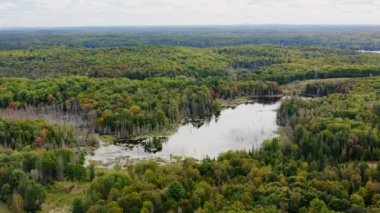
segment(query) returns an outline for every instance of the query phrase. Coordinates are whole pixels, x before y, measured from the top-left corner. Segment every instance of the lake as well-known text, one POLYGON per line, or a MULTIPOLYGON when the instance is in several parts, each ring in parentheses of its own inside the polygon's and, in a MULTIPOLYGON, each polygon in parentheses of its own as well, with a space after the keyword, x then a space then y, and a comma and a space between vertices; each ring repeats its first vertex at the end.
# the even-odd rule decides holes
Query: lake
POLYGON ((280 106, 280 100, 272 101, 258 102, 246 104, 242 104, 235 107, 222 110, 219 116, 214 116, 203 121, 205 123, 189 123, 181 125, 174 134, 166 138, 155 138, 135 144, 130 144, 102 145, 91 154, 87 156, 87 160, 101 162, 106 165, 112 164, 115 160, 126 161, 133 161, 141 159, 155 159, 168 160, 173 156, 190 157, 201 159, 207 156, 212 157, 216 157, 221 153, 231 150, 249 150, 259 148, 263 141, 275 137, 278 126, 276 122, 277 111, 280 106))
POLYGON ((364 50, 360 50, 357 52, 366 53, 371 53, 380 54, 380 51, 370 51, 364 50))

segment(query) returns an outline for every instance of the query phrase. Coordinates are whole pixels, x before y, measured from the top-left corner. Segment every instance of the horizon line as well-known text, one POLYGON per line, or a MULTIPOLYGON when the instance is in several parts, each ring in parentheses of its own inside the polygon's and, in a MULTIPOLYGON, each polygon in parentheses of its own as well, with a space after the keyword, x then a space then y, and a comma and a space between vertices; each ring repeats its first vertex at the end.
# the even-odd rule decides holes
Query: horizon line
POLYGON ((138 28, 141 27, 149 27, 153 28, 164 27, 226 27, 259 26, 278 26, 301 27, 356 27, 380 27, 380 24, 283 24, 278 24, 187 24, 181 25, 173 24, 151 25, 143 25, 145 24, 139 25, 71 25, 49 26, 0 26, 0 29, 41 29, 74 28, 113 28, 134 27, 138 28))

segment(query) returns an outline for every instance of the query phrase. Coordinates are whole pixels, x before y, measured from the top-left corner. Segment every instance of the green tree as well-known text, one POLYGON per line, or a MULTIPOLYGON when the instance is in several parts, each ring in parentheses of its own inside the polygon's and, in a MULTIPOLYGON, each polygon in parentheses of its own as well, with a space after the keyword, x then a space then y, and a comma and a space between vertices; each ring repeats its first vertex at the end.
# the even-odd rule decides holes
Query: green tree
POLYGON ((173 198, 178 201, 180 199, 186 196, 186 191, 182 184, 183 183, 181 183, 177 181, 174 181, 169 184, 168 189, 169 195, 173 198))
POLYGON ((26 180, 22 182, 21 181, 19 188, 20 193, 23 197, 24 201, 25 210, 28 211, 34 212, 40 209, 41 205, 45 199, 46 195, 46 193, 42 186, 30 180, 26 180))
POLYGON ((350 199, 352 203, 352 204, 364 207, 365 205, 363 197, 357 194, 353 194, 350 199))
POLYGON ((85 212, 85 208, 83 203, 82 203, 81 199, 77 198, 73 200, 72 209, 72 213, 83 213, 85 212))

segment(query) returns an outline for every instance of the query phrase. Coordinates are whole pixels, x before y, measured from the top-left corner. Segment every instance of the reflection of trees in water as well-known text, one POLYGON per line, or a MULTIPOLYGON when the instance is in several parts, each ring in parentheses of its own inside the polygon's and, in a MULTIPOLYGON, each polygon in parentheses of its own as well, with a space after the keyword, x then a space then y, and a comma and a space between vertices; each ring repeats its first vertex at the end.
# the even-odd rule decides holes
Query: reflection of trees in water
POLYGON ((194 127, 196 128, 200 128, 205 125, 207 125, 213 120, 215 120, 215 122, 218 122, 219 116, 220 118, 220 113, 216 113, 215 115, 209 116, 205 116, 201 118, 190 118, 185 120, 182 124, 185 125, 190 124, 194 127))
MULTIPOLYGON (((188 124, 192 124, 193 127, 200 128, 205 125, 207 125, 213 120, 214 120, 216 124, 219 120, 221 113, 222 112, 218 112, 211 116, 204 116, 201 118, 192 118, 188 119, 183 122, 184 125, 188 124)), ((246 105, 251 104, 260 103, 258 104, 268 105, 272 105, 278 102, 281 98, 282 97, 258 97, 260 98, 255 98, 250 101, 246 102, 246 105)), ((228 106, 227 108, 235 109, 238 106, 228 106)))
MULTIPOLYGON (((218 112, 211 116, 204 116, 201 118, 195 118, 195 117, 187 119, 181 124, 185 125, 188 124, 192 124, 193 127, 200 128, 205 125, 207 125, 212 121, 214 120, 216 124, 218 122, 221 114, 221 112, 218 112)), ((281 98, 282 97, 258 97, 260 98, 255 98, 250 101, 246 102, 246 105, 251 104, 260 103, 258 104, 268 105, 272 105, 278 102, 281 98)), ((228 106, 227 108, 235 109, 238 106, 228 106)))
POLYGON ((116 143, 121 144, 125 144, 126 147, 131 150, 137 147, 141 147, 145 149, 143 150, 148 153, 154 153, 161 152, 163 147, 164 146, 162 145, 168 141, 168 137, 149 137, 147 138, 135 139, 131 139, 127 140, 127 139, 117 141, 116 143))
MULTIPOLYGON (((157 153, 162 151, 164 143, 168 142, 169 137, 145 137, 143 138, 122 138, 115 141, 116 144, 121 144, 129 150, 133 150, 137 148, 142 148, 145 153, 157 153)), ((183 120, 182 125, 189 125, 189 124, 198 129, 210 124, 213 120, 216 124, 221 117, 221 113, 219 113, 209 116, 203 116, 202 118, 196 117, 191 117, 183 120)), ((252 104, 259 103, 265 105, 271 105, 278 102, 281 98, 268 98, 264 98, 256 99, 253 101, 246 102, 247 105, 252 104)), ((231 140, 238 143, 242 143, 246 141, 250 137, 246 136, 242 130, 231 140)), ((261 135, 265 135, 265 130, 263 126, 258 131, 261 135)), ((257 141, 262 138, 254 136, 253 140, 257 147, 257 141)), ((231 106, 230 108, 234 109, 237 106, 231 106)))
POLYGON ((165 143, 169 140, 168 139, 167 137, 152 137, 154 138, 149 138, 144 141, 142 145, 143 145, 145 152, 152 153, 156 153, 162 151, 163 143, 165 143))
POLYGON ((256 102, 260 104, 267 105, 271 105, 276 103, 282 98, 280 97, 260 97, 258 98, 252 99, 256 102))

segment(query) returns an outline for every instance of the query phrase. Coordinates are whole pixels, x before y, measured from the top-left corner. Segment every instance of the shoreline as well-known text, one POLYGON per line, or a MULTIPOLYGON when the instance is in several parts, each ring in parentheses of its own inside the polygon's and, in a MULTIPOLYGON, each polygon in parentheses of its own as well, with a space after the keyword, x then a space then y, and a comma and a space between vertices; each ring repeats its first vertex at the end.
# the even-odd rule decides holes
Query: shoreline
MULTIPOLYGON (((175 162, 182 160, 186 158, 190 158, 194 159, 198 161, 202 159, 198 158, 195 158, 190 155, 190 156, 177 153, 172 154, 169 156, 161 156, 160 153, 154 154, 156 152, 149 153, 139 156, 133 154, 129 155, 120 155, 120 150, 129 149, 135 149, 135 146, 140 146, 144 149, 146 148, 150 149, 150 145, 145 144, 145 140, 149 141, 152 137, 163 138, 168 137, 174 134, 178 129, 179 123, 177 128, 171 130, 157 131, 135 137, 131 142, 125 139, 117 139, 113 136, 109 136, 105 135, 99 136, 99 145, 95 147, 90 147, 87 150, 86 164, 88 165, 91 161, 96 167, 109 168, 124 166, 126 164, 134 163, 143 160, 152 160, 158 162, 156 163, 165 164, 175 162), (114 156, 112 157, 101 157, 105 155, 106 156, 114 156)), ((252 104, 260 102, 256 100, 255 101, 256 97, 241 97, 237 99, 224 101, 224 110, 235 106, 248 104, 252 104)), ((274 137, 278 137, 277 131, 279 130, 276 130, 274 137)), ((267 98, 277 98, 277 101, 278 97, 271 96, 267 98)), ((250 148, 242 149, 247 151, 251 149, 250 148)), ((166 141, 162 141, 163 146, 166 141)))

